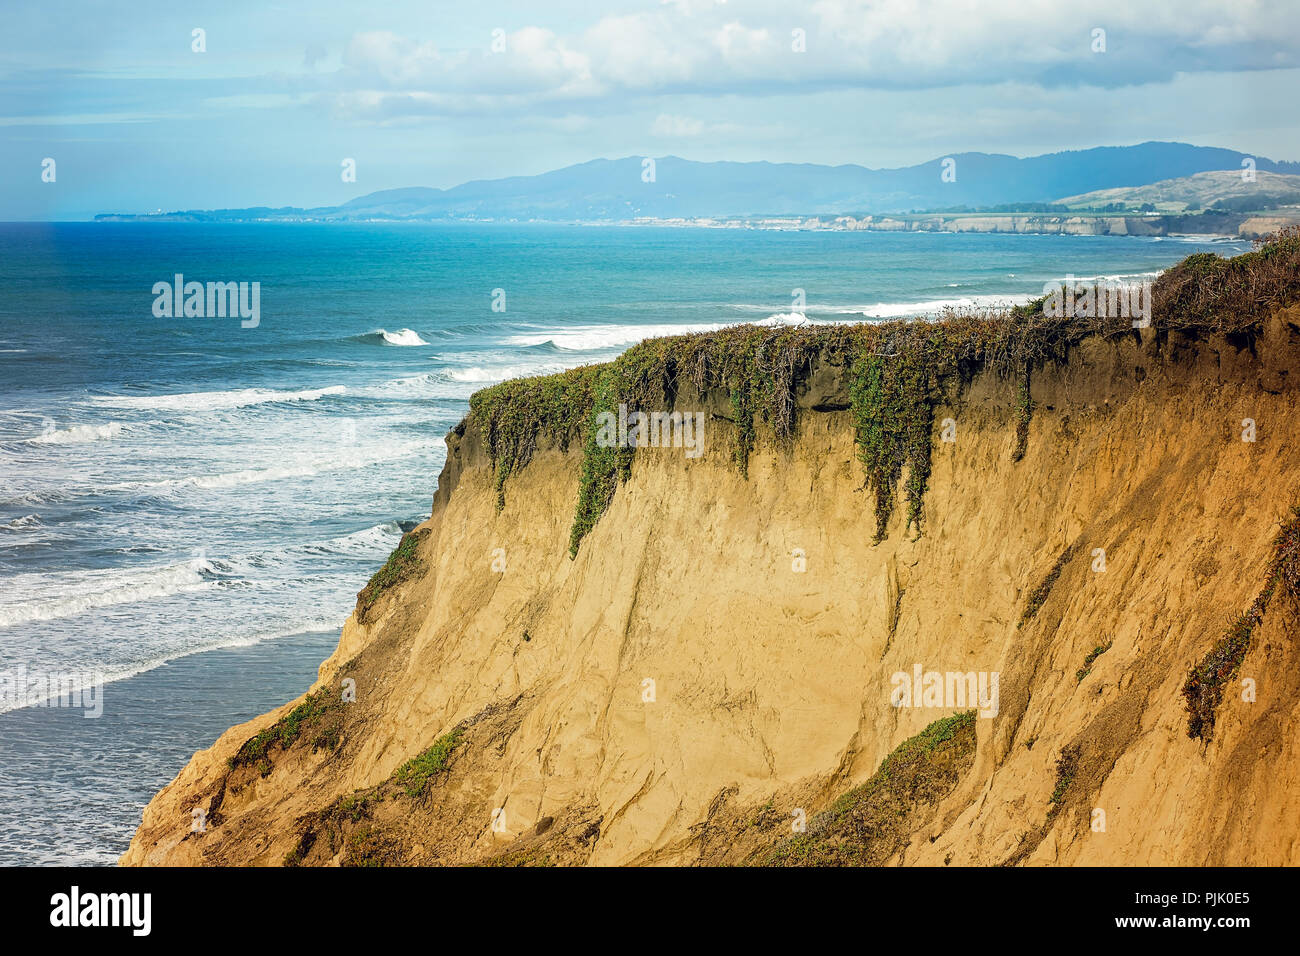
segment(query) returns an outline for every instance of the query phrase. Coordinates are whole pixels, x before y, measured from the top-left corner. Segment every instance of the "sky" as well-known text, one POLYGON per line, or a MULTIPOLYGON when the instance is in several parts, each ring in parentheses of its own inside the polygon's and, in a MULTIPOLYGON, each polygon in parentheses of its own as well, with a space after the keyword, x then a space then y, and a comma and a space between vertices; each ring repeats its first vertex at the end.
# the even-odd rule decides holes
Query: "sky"
POLYGON ((89 218, 97 213, 236 207, 334 205, 379 189, 407 186, 449 187, 468 180, 533 174, 600 157, 677 155, 692 159, 904 166, 967 151, 1034 154, 1162 139, 1230 148, 1277 160, 1300 160, 1300 3, 1295 0, 784 0, 604 0, 315 2, 7 0, 0 12, 0 220, 89 218), (343 161, 354 162, 355 182, 344 181, 343 161))

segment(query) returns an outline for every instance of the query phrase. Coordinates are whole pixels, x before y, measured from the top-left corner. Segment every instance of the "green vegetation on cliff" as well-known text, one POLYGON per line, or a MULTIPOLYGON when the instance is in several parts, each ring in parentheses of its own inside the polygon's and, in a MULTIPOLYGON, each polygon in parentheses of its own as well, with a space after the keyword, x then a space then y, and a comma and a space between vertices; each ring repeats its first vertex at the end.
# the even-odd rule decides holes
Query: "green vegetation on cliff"
POLYGON ((536 450, 539 438, 547 437, 562 450, 567 450, 571 441, 583 428, 593 407, 598 383, 604 370, 603 366, 587 366, 548 376, 510 380, 477 392, 470 399, 470 414, 483 423, 483 435, 494 466, 499 509, 505 505, 505 482, 512 473, 528 464, 536 450))
POLYGON ((405 829, 413 809, 450 774, 453 753, 466 746, 468 730, 476 720, 462 722, 438 738, 426 749, 400 766, 385 780, 376 785, 338 797, 322 809, 306 813, 296 820, 297 840, 282 862, 284 866, 322 865, 336 858, 340 866, 369 867, 409 864, 409 832, 405 829))
POLYGON ((1188 717, 1188 737, 1212 740, 1217 713, 1226 685, 1237 678, 1254 634, 1279 588, 1291 601, 1300 598, 1300 508, 1294 508, 1290 517, 1282 526, 1275 538, 1263 588, 1247 610, 1236 618, 1210 650, 1189 672, 1183 691, 1188 717))
POLYGON ((1022 627, 1033 619, 1050 594, 1056 581, 1075 553, 1075 544, 1066 547, 1040 582, 1030 594, 1017 626, 1022 627))
POLYGON ((840 796, 831 807, 808 821, 806 832, 785 838, 746 861, 757 866, 805 866, 882 865, 899 850, 910 829, 910 817, 918 808, 937 803, 951 791, 971 764, 976 747, 975 712, 969 711, 935 721, 892 751, 868 781, 840 796))
POLYGON ((1104 644, 1100 644, 1094 647, 1085 657, 1083 666, 1076 671, 1076 684, 1081 683, 1083 679, 1089 675, 1093 664, 1101 655, 1105 653, 1114 645, 1113 639, 1104 644))
POLYGON ((409 796, 419 796, 426 790, 430 781, 436 774, 445 769, 453 752, 463 736, 462 729, 457 729, 439 738, 426 750, 400 767, 393 778, 397 783, 403 786, 409 796))
POLYGON ((282 750, 288 750, 308 731, 312 751, 320 749, 333 750, 339 746, 341 732, 341 697, 326 687, 311 695, 284 717, 245 742, 228 762, 229 769, 233 770, 241 766, 256 766, 263 777, 270 774, 272 767, 270 759, 273 749, 278 746, 282 750))
POLYGON ((409 579, 424 569, 424 564, 419 555, 419 544, 429 532, 425 529, 406 533, 380 570, 373 575, 367 585, 358 594, 356 612, 359 621, 364 622, 369 612, 382 594, 401 582, 409 579))
POLYGON ((1056 768, 1057 774, 1054 788, 1049 800, 1048 820, 1053 820, 1064 804, 1068 791, 1078 772, 1078 766, 1082 751, 1081 744, 1072 744, 1063 748, 1056 762, 1056 768))
MULTIPOLYGON (((1091 335, 1113 338, 1139 335, 1130 318, 1047 317, 1041 300, 996 314, 948 313, 936 320, 784 327, 735 326, 714 332, 646 340, 613 361, 543 377, 509 381, 478 392, 470 399, 470 417, 481 429, 495 472, 499 509, 505 505, 507 479, 528 463, 543 440, 566 451, 576 439, 583 449, 583 464, 569 548, 573 556, 631 473, 635 448, 604 447, 596 440, 598 415, 625 405, 629 412, 708 407, 731 424, 731 457, 740 475, 747 477, 761 421, 779 449, 797 433, 798 389, 815 362, 846 369, 848 396, 865 483, 874 501, 875 542, 885 539, 902 482, 906 530, 921 534, 924 498, 929 479, 936 406, 956 401, 962 388, 982 371, 992 371, 1009 383, 1009 419, 1016 429, 1012 460, 1025 456, 1033 407, 1029 384, 1034 368, 1065 360, 1071 347, 1091 335)), ((1211 254, 1193 255, 1160 276, 1153 287, 1151 324, 1155 334, 1247 334, 1277 306, 1300 300, 1300 228, 1291 227, 1250 253, 1226 260, 1211 254)))

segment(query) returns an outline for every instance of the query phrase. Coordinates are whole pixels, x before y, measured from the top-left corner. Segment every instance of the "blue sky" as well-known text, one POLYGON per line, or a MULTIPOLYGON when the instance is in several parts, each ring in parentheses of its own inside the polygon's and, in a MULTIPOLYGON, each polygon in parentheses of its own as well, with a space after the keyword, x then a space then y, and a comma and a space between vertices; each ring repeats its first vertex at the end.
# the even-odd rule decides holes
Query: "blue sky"
POLYGON ((535 173, 594 158, 632 155, 900 166, 972 150, 1022 155, 1160 139, 1227 147, 1275 159, 1300 160, 1300 5, 1290 0, 1102 0, 1050 3, 1039 0, 903 0, 547 2, 218 3, 6 0, 0 20, 0 219, 77 219, 107 211, 335 204, 378 189, 535 173), (356 183, 341 181, 340 162, 356 161, 356 183), (41 182, 42 160, 56 161, 55 182, 41 182), (192 50, 195 28, 205 31, 205 53, 192 50))

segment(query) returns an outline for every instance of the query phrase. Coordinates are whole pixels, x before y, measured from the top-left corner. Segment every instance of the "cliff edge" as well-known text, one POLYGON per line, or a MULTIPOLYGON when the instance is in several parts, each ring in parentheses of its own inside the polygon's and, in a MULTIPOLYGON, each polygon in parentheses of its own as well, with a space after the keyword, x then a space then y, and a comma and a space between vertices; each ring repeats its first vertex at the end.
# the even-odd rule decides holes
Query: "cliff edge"
POLYGON ((307 696, 221 735, 150 802, 123 865, 624 864, 1300 864, 1300 661, 1294 637, 1300 605, 1300 476, 1291 442, 1300 431, 1300 237, 1293 231, 1233 261, 1195 255, 1156 281, 1149 326, 1124 316, 1045 318, 1040 302, 1007 314, 877 325, 737 329, 644 342, 613 363, 485 389, 451 435, 431 519, 410 533, 367 587, 307 696), (608 443, 609 427, 636 435, 636 412, 661 413, 634 448, 608 443))

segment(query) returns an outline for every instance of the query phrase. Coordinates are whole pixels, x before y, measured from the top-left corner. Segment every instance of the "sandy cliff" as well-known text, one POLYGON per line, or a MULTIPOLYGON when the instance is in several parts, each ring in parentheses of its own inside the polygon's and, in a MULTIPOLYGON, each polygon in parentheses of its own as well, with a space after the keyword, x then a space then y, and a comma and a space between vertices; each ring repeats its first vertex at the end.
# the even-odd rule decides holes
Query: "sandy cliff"
MULTIPOLYGON (((1160 314, 1151 329, 1103 328, 1060 340, 1028 365, 1029 405, 1020 379, 974 352, 958 354, 950 377, 927 385, 928 471, 913 514, 904 497, 923 461, 904 434, 895 504, 877 533, 881 490, 870 481, 870 355, 818 346, 790 371, 789 407, 759 421, 744 469, 737 467, 738 392, 680 368, 667 391, 673 408, 705 412, 703 455, 692 459, 680 448, 638 448, 624 480, 612 478, 587 533, 574 542, 575 502, 590 498, 591 453, 580 422, 526 435, 526 452, 503 470, 502 422, 475 411, 452 435, 432 514, 362 597, 310 695, 225 734, 150 802, 123 864, 551 863, 1256 864, 1300 863, 1300 662, 1294 637, 1298 610, 1285 539, 1300 490, 1293 441, 1300 432, 1300 308, 1259 295, 1248 323, 1184 329, 1160 314), (961 716, 973 705, 894 706, 895 674, 921 670, 999 675, 996 716, 961 716), (1271 580, 1277 580, 1249 634, 1244 656, 1218 672, 1212 727, 1191 738, 1185 684, 1271 580), (206 813, 204 832, 192 832, 194 807, 206 813)), ((1157 304, 1174 309, 1174 282, 1157 304)))

